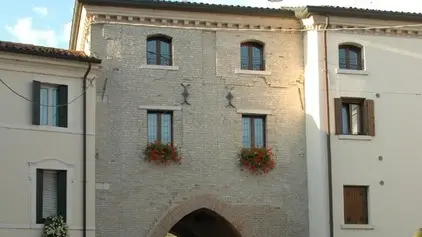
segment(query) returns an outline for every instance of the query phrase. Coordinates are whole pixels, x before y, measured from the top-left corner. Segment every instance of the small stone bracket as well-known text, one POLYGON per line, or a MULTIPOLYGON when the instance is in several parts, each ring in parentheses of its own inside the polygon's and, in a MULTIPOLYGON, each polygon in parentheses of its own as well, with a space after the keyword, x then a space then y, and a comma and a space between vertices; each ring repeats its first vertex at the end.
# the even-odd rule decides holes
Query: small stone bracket
POLYGON ((181 104, 183 105, 184 104, 191 105, 187 100, 187 99, 189 96, 190 95, 187 88, 190 87, 190 84, 186 84, 186 85, 182 83, 181 82, 181 86, 185 89, 184 90, 181 95, 183 96, 184 100, 181 104))
POLYGON ((228 88, 226 86, 226 89, 228 89, 228 92, 225 98, 228 100, 228 105, 227 103, 226 107, 230 107, 234 108, 236 107, 232 104, 232 100, 234 99, 233 93, 232 95, 232 92, 231 92, 234 87, 228 88))

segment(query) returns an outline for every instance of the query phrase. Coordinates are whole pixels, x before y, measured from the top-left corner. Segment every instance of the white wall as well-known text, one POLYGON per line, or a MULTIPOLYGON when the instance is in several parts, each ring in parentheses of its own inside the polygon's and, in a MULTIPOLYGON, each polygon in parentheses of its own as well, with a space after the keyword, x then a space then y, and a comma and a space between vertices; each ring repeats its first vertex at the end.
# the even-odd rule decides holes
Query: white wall
MULTIPOLYGON (((306 138, 307 159, 308 191, 310 237, 330 236, 329 219, 329 197, 328 182, 327 145, 326 100, 326 93, 324 79, 324 61, 323 40, 322 33, 312 29, 304 34, 304 52, 305 84, 306 138)), ((309 21, 304 22, 305 25, 314 23, 311 18, 309 21)))
POLYGON ((336 237, 352 237, 411 236, 422 224, 422 175, 421 171, 422 163, 421 155, 422 113, 420 107, 422 103, 422 80, 421 76, 422 60, 422 39, 406 36, 393 36, 332 32, 328 32, 328 58, 330 87, 331 119, 332 123, 331 132, 335 129, 333 105, 333 98, 342 96, 361 97, 375 100, 375 118, 376 136, 369 140, 343 140, 333 134, 332 139, 333 198, 334 206, 334 228, 336 237), (343 185, 369 185, 369 222, 371 230, 347 229, 340 227, 344 224, 343 203, 343 185), (363 45, 367 75, 336 74, 336 69, 338 65, 338 54, 337 45, 344 42, 353 42, 363 45), (377 93, 381 94, 379 98, 375 97, 377 93), (384 185, 380 185, 380 181, 385 181, 384 185), (382 161, 378 160, 381 155, 382 161))
MULTIPOLYGON (((0 172, 1 176, 0 183, 0 237, 40 237, 42 225, 35 224, 35 172, 36 167, 47 168, 68 169, 67 212, 67 217, 72 236, 81 236, 82 218, 82 96, 68 106, 68 128, 63 128, 32 125, 32 107, 31 103, 14 94, 4 86, 0 84, 0 172)), ((78 63, 62 60, 40 59, 35 57, 0 53, 0 78, 17 92, 26 97, 32 99, 32 80, 68 85, 68 102, 82 94, 82 78, 87 68, 87 63, 78 63)), ((95 186, 94 182, 95 168, 95 140, 94 136, 95 122, 95 81, 87 92, 88 102, 88 167, 87 201, 88 211, 88 236, 95 236, 94 230, 95 222, 95 186)), ((93 78, 92 74, 87 78, 93 78)))

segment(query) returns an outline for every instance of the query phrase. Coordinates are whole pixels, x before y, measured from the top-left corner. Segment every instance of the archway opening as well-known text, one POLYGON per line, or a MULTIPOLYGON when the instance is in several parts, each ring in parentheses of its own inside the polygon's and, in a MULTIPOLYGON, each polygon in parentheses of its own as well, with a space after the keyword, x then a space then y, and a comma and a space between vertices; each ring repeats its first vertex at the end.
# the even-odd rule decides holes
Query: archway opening
POLYGON ((223 237, 241 237, 238 231, 234 228, 232 224, 223 217, 215 212, 209 209, 205 208, 201 208, 185 216, 172 227, 166 237, 216 237, 214 236, 223 237))

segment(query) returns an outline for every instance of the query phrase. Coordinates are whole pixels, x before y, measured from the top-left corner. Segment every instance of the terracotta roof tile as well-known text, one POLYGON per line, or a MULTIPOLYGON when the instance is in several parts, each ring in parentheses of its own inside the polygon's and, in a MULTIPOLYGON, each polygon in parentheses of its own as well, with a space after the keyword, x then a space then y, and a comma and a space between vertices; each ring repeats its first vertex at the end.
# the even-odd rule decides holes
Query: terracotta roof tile
MULTIPOLYGON (((153 8, 151 9, 178 10, 191 11, 217 13, 257 15, 258 16, 262 15, 265 16, 281 16, 295 18, 294 13, 295 12, 278 8, 272 8, 254 7, 237 5, 205 3, 192 1, 185 1, 177 0, 179 1, 161 0, 78 0, 79 3, 89 5, 105 6, 126 7, 153 8)), ((266 1, 268 0, 261 0, 266 1)))
POLYGON ((78 61, 84 62, 101 63, 101 59, 100 59, 86 55, 84 52, 50 47, 47 47, 29 44, 15 43, 17 42, 0 41, 0 51, 13 53, 33 55, 37 56, 53 58, 60 59, 78 61))

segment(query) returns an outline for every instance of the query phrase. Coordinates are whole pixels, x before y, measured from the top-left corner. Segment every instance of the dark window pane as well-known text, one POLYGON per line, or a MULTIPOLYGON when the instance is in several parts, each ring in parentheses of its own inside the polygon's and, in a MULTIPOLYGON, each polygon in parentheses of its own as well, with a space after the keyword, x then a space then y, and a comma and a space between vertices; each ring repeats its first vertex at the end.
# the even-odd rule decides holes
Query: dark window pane
POLYGON ((349 111, 350 117, 350 126, 351 134, 356 135, 361 134, 361 110, 360 105, 356 104, 350 104, 349 107, 350 113, 349 111))
POLYGON ((260 148, 264 146, 264 123, 262 118, 255 118, 254 120, 254 124, 255 132, 254 130, 255 140, 255 147, 259 147, 260 148))
POLYGON ((262 51, 263 49, 261 45, 253 43, 245 43, 241 45, 241 69, 248 70, 264 70, 263 63, 263 53, 262 51))
POLYGON ((168 112, 148 112, 148 125, 147 136, 148 142, 152 142, 159 141, 163 143, 171 143, 172 141, 172 114, 168 112))
POLYGON ((265 120, 263 117, 245 116, 243 117, 242 118, 242 147, 247 148, 256 147, 260 148, 265 147, 265 120))
POLYGON ((157 64, 157 50, 156 52, 157 46, 157 41, 153 40, 151 40, 147 42, 147 64, 157 64))
POLYGON ((251 135, 250 126, 251 128, 250 122, 250 118, 243 117, 242 120, 242 146, 245 148, 250 148, 251 146, 251 135))
POLYGON ((349 51, 349 57, 350 69, 357 70, 361 69, 359 67, 359 60, 360 60, 357 51, 356 53, 356 49, 352 49, 350 50, 349 51))
POLYGON ((344 48, 340 48, 339 51, 339 65, 340 69, 347 69, 347 63, 346 54, 346 50, 344 48))
POLYGON ((249 47, 245 45, 244 45, 242 46, 241 47, 241 69, 247 70, 248 69, 249 61, 249 54, 248 56, 249 51, 249 47))
POLYGON ((147 139, 149 143, 154 142, 158 139, 157 132, 157 114, 152 113, 148 113, 148 124, 147 139))
POLYGON ((342 106, 342 120, 343 134, 356 135, 362 134, 362 126, 363 128, 362 119, 362 105, 360 104, 348 103, 344 103, 342 106))
POLYGON ((343 45, 339 47, 339 68, 343 69, 358 70, 362 70, 362 59, 361 48, 355 46, 347 45, 343 45))
POLYGON ((171 65, 171 53, 170 44, 168 42, 160 41, 160 48, 161 50, 160 55, 161 59, 160 57, 161 62, 160 65, 171 65))
POLYGON ((253 66, 252 70, 261 70, 263 69, 262 64, 263 61, 262 56, 262 51, 260 47, 254 47, 252 48, 253 66))
POLYGON ((343 104, 342 107, 342 122, 343 134, 348 134, 350 133, 349 124, 349 109, 348 104, 343 104))
POLYGON ((172 134, 171 133, 171 115, 169 114, 161 114, 161 139, 163 143, 170 143, 171 141, 172 134))

